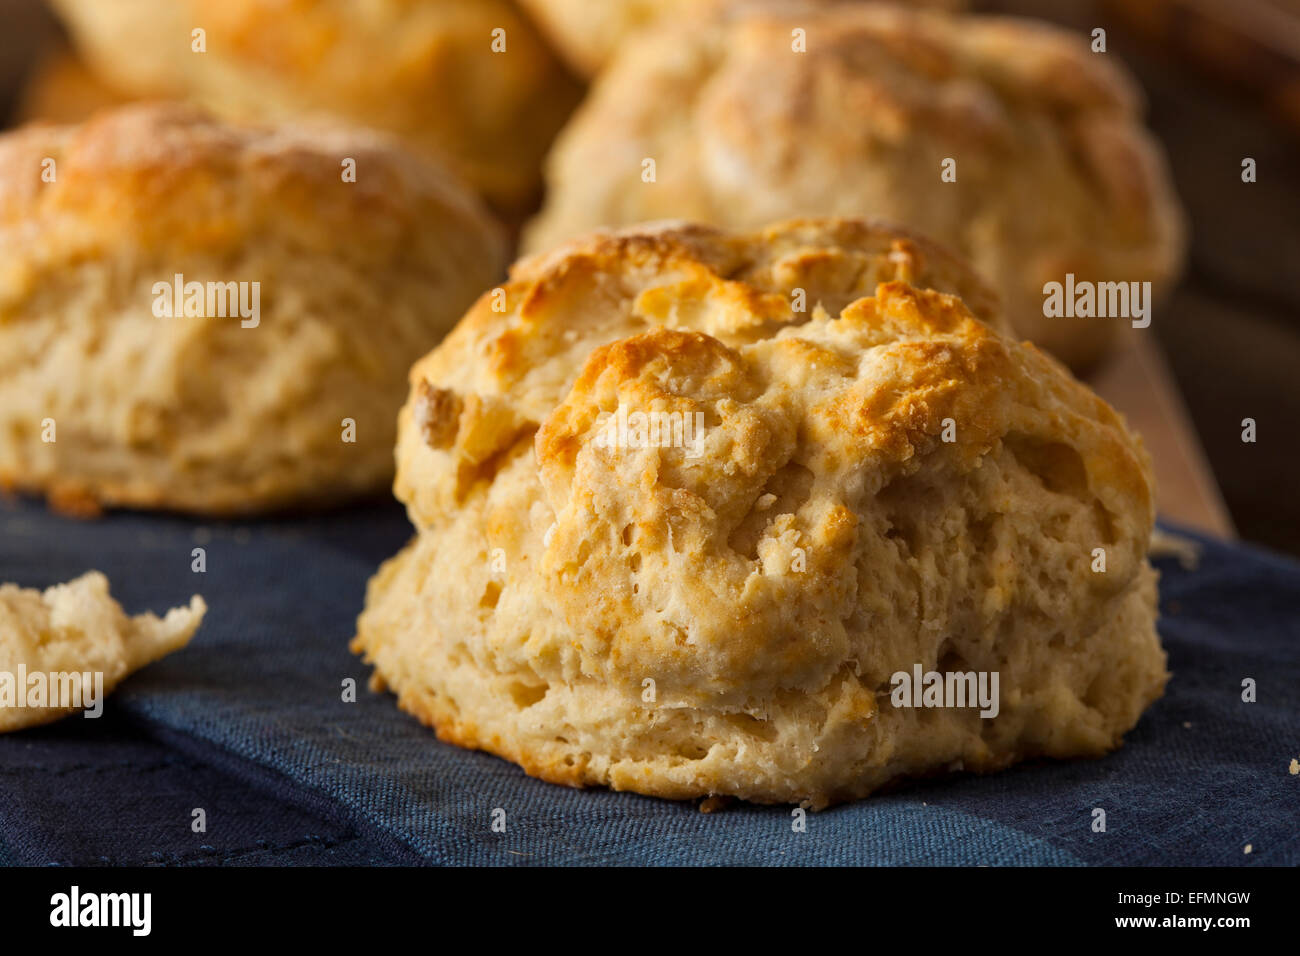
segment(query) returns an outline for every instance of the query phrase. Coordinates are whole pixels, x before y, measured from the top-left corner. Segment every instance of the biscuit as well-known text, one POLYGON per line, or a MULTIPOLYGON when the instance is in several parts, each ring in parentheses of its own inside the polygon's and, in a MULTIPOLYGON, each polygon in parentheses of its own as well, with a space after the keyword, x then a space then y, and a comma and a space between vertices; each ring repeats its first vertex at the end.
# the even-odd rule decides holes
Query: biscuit
POLYGON ((186 645, 202 621, 207 609, 202 597, 194 595, 188 607, 172 609, 161 619, 151 613, 128 617, 110 595, 108 581, 101 572, 89 572, 74 580, 42 591, 0 584, 0 733, 48 723, 83 708, 67 704, 71 699, 90 707, 98 689, 106 694, 130 674, 186 645), (84 675, 102 675, 102 686, 96 688, 96 678, 84 675))
POLYGON ((516 214, 536 199, 542 159, 550 141, 576 102, 581 91, 523 16, 504 0, 398 0, 369 4, 308 0, 54 0, 85 57, 115 86, 140 96, 191 98, 233 119, 281 122, 319 111, 398 134, 415 148, 452 164, 456 172, 499 209, 516 214), (193 52, 195 29, 202 29, 203 52, 193 52))
POLYGON ((48 494, 54 503, 78 512, 114 504, 225 515, 331 502, 380 490, 391 478, 395 421, 410 363, 431 348, 503 266, 503 237, 472 194, 441 170, 373 133, 304 124, 271 129, 223 124, 190 107, 143 105, 106 113, 79 127, 32 126, 0 137, 0 484, 48 494))
POLYGON ((548 201, 525 235, 525 248, 533 252, 594 228, 673 216, 742 229, 791 215, 866 215, 910 225, 963 253, 998 288, 1014 328, 1080 370, 1101 359, 1129 321, 1122 317, 1077 319, 1045 316, 1046 282, 1149 282, 1156 297, 1178 273, 1183 249, 1182 219, 1158 146, 1140 125, 1139 95, 1112 55, 1093 54, 1083 39, 1050 26, 1005 18, 936 14, 864 3, 829 7, 734 11, 711 27, 668 25, 624 46, 558 140, 547 164, 548 201), (806 30, 807 52, 792 52, 792 29, 806 30))
MULTIPOLYGON (((752 8, 782 2, 787 8, 797 0, 602 0, 598 4, 586 0, 519 0, 521 5, 576 72, 589 77, 598 72, 622 43, 646 29, 664 21, 681 22, 702 16, 714 16, 728 8, 752 8)), ((893 0, 897 2, 940 9, 956 9, 965 6, 964 0, 893 0)), ((808 5, 827 4, 843 0, 801 0, 808 5)))
POLYGON ((680 798, 720 795, 818 808, 864 795, 897 779, 952 770, 990 771, 1028 757, 1097 755, 1117 746, 1168 677, 1157 634, 1155 574, 1145 556, 1153 521, 1152 477, 1146 451, 1117 414, 1050 357, 978 320, 957 296, 919 286, 947 277, 918 267, 912 238, 892 248, 885 229, 846 221, 801 221, 733 235, 695 226, 593 235, 517 265, 497 301, 486 296, 411 373, 411 395, 400 417, 396 489, 418 533, 372 580, 352 648, 376 667, 374 683, 448 742, 495 753, 548 781, 680 798), (915 670, 999 680, 996 717, 972 709, 895 706, 893 680, 915 670), (807 292, 807 312, 791 308, 798 289, 807 292))

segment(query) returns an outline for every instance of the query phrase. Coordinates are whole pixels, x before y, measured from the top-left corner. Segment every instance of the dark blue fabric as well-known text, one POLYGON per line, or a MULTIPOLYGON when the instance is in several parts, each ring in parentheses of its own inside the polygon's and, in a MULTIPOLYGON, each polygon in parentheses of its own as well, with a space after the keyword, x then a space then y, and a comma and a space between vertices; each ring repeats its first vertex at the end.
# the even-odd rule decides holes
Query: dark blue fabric
POLYGON ((0 580, 41 588, 98 567, 128 611, 164 610, 202 592, 211 610, 191 646, 128 679, 109 700, 102 719, 71 718, 55 725, 0 737, 0 863, 623 864, 1300 864, 1300 779, 1287 769, 1300 752, 1300 566, 1265 552, 1208 541, 1196 571, 1162 559, 1162 633, 1174 677, 1118 753, 1100 760, 1027 764, 995 775, 930 781, 808 817, 806 833, 792 833, 790 808, 738 807, 703 815, 692 805, 604 791, 576 791, 535 781, 505 761, 441 744, 385 696, 365 691, 367 671, 346 649, 369 575, 409 537, 410 529, 399 506, 385 501, 321 516, 202 526, 177 517, 119 513, 89 523, 63 519, 28 501, 0 505, 0 580), (207 548, 207 573, 191 572, 191 548, 207 548), (1258 703, 1241 702, 1241 681, 1258 680, 1258 703), (195 806, 207 811, 207 833, 189 829, 195 806), (1107 812, 1107 832, 1090 830, 1094 806, 1107 812), (357 702, 340 699, 345 678, 357 680, 357 702), (506 810, 506 833, 490 829, 495 808, 506 810))

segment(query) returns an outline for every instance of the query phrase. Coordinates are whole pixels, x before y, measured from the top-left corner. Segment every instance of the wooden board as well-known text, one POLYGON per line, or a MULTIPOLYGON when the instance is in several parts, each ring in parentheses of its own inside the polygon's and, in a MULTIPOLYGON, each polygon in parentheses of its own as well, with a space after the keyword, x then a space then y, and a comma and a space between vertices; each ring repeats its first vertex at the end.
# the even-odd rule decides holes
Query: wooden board
POLYGON ((1157 504, 1159 517, 1222 537, 1235 537, 1235 530, 1183 402, 1154 337, 1131 330, 1122 347, 1103 368, 1086 381, 1121 413, 1142 437, 1152 457, 1157 481, 1157 504))

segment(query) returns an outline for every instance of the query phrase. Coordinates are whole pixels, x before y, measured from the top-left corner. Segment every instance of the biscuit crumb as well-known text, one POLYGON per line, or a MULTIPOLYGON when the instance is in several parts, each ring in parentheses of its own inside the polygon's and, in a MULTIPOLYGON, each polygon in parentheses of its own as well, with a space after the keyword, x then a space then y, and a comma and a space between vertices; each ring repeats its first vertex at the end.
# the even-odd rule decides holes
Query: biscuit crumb
POLYGON ((70 582, 41 591, 0 583, 0 733, 48 723, 81 710, 98 717, 104 696, 131 673, 186 645, 206 614, 206 603, 195 594, 188 607, 174 608, 161 618, 149 613, 130 617, 110 595, 107 577, 93 570, 70 582))
POLYGON ((1202 549, 1198 542, 1188 537, 1174 534, 1155 528, 1151 535, 1149 555, 1154 559, 1169 557, 1175 558, 1184 570, 1197 570, 1202 549))
POLYGON ((452 391, 435 387, 426 379, 421 379, 417 387, 417 393, 413 408, 414 419, 426 444, 435 449, 445 450, 454 443, 458 429, 458 423, 463 404, 458 396, 452 391))
POLYGON ((103 506, 89 489, 78 483, 62 482, 52 486, 47 493, 47 500, 50 508, 56 513, 66 517, 81 519, 96 519, 103 516, 103 506))

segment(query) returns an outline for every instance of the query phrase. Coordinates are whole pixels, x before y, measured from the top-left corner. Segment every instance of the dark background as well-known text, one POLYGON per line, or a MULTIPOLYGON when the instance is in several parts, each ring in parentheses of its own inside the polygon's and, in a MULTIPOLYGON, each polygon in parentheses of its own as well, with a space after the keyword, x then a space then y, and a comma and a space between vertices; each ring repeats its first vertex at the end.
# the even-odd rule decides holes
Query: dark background
MULTIPOLYGON (((1120 57, 1137 75, 1148 96, 1150 126, 1165 146, 1172 173, 1191 223, 1190 259, 1181 284, 1157 314, 1153 325, 1241 538, 1300 555, 1300 504, 1296 504, 1297 422, 1300 422, 1300 39, 1290 39, 1276 22, 1259 14, 1292 10, 1291 37, 1300 37, 1299 0, 975 0, 973 7, 984 11, 1014 13, 1055 21, 1085 34, 1100 25, 1107 30, 1108 52, 1120 57), (1254 185, 1241 182, 1241 162, 1245 156, 1257 160, 1258 180, 1254 185), (1240 439, 1242 418, 1254 418, 1259 426, 1256 444, 1245 444, 1240 439), (1184 17, 1189 9, 1222 19, 1218 23, 1199 24, 1184 17)), ((0 107, 7 116, 15 104, 26 71, 45 48, 57 43, 61 30, 38 0, 0 0, 0 107)))

